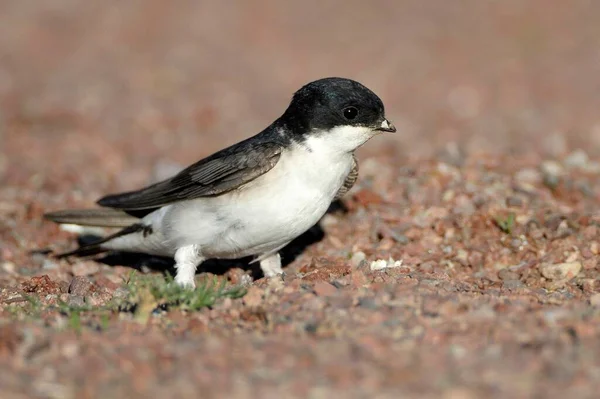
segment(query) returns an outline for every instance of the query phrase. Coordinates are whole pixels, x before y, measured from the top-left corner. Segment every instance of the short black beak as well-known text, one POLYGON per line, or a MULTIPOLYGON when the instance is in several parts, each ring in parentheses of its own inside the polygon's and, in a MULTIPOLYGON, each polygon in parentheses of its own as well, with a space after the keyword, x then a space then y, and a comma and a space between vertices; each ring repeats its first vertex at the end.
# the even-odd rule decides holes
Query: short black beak
POLYGON ((386 119, 385 118, 381 124, 381 126, 373 130, 387 132, 393 133, 396 132, 396 128, 395 127, 391 122, 386 119))

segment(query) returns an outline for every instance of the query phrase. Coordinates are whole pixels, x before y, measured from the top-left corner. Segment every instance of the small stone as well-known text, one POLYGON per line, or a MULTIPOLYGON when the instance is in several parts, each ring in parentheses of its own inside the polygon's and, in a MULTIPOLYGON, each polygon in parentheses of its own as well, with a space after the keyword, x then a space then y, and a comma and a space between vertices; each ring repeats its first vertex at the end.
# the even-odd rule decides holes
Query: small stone
POLYGON ((129 291, 127 288, 123 287, 118 287, 120 288, 115 289, 112 296, 113 299, 126 299, 129 295, 129 291))
POLYGON ((360 251, 358 251, 353 254, 350 260, 350 262, 353 268, 357 268, 361 263, 361 262, 366 260, 366 256, 364 252, 360 251))
POLYGON ((550 187, 555 187, 559 184, 560 179, 564 174, 564 170, 562 166, 558 162, 552 161, 543 161, 540 167, 543 177, 544 184, 550 187))
POLYGON ((315 284, 313 288, 316 294, 316 295, 321 296, 326 296, 325 297, 334 295, 337 291, 337 290, 334 286, 327 282, 321 281, 320 281, 315 284))
POLYGON ((347 277, 342 277, 332 281, 331 285, 332 284, 335 287, 339 289, 349 285, 349 282, 347 277))
POLYGON ((321 227, 328 227, 333 226, 339 223, 339 221, 337 217, 331 214, 326 214, 321 218, 320 223, 321 227))
POLYGON ((359 297, 357 305, 360 307, 365 308, 371 310, 376 310, 380 308, 379 304, 377 302, 374 298, 368 297, 359 297))
POLYGON ((431 273, 433 270, 435 265, 433 262, 429 261, 419 265, 419 269, 424 273, 431 273))
POLYGON ((247 274, 243 274, 240 279, 239 284, 240 285, 244 287, 246 287, 250 286, 253 282, 253 280, 251 276, 247 274))
POLYGON ((79 262, 72 265, 72 271, 75 276, 87 276, 95 274, 100 271, 100 267, 97 263, 89 261, 84 262, 79 262))
POLYGON ((390 257, 387 261, 385 260, 381 260, 381 259, 373 261, 370 265, 370 270, 373 271, 381 270, 389 268, 396 268, 402 266, 402 260, 398 261, 396 261, 392 258, 390 257))
POLYGON ((525 285, 522 281, 518 280, 505 280, 507 281, 503 281, 503 288, 510 290, 515 290, 520 289, 525 287, 525 285))
POLYGON ((85 304, 84 296, 71 294, 68 299, 68 306, 71 307, 83 307, 85 304))
POLYGON ((515 280, 519 280, 520 276, 519 274, 507 268, 503 269, 498 272, 498 278, 499 278, 504 281, 515 280))
POLYGON ((541 169, 542 174, 547 175, 562 176, 564 173, 564 169, 559 163, 555 161, 547 160, 548 161, 543 161, 540 166, 540 171, 541 169))
MULTIPOLYGON (((585 239, 590 241, 594 239, 598 234, 599 230, 597 226, 593 225, 589 226, 587 226, 583 231, 583 235, 585 239)), ((597 246, 598 244, 599 243, 595 242, 597 246)))
POLYGON ((582 169, 586 166, 589 161, 588 155, 581 149, 577 149, 571 153, 565 158, 564 163, 567 168, 574 169, 582 169))
POLYGON ((573 234, 574 232, 569 226, 568 222, 565 220, 563 220, 556 229, 555 238, 564 238, 569 236, 573 234))
POLYGON ((578 275, 582 268, 582 264, 579 262, 566 262, 568 263, 550 264, 542 264, 539 268, 542 275, 546 278, 550 280, 570 280, 578 275))
POLYGON ((378 194, 372 191, 366 189, 362 189, 355 194, 354 198, 361 206, 366 207, 370 205, 376 205, 380 204, 384 202, 382 197, 378 194))
POLYGON ((590 300, 590 305, 596 307, 600 307, 600 293, 595 293, 597 294, 592 295, 589 300, 590 300))
POLYGON ((462 148, 459 147, 458 143, 454 142, 449 142, 440 150, 438 155, 440 160, 450 165, 457 167, 461 167, 464 163, 466 158, 465 153, 462 148))
POLYGON ((58 268, 59 267, 57 263, 52 261, 48 259, 45 259, 42 263, 42 269, 45 270, 53 270, 58 268))
POLYGON ((321 310, 326 307, 326 303, 322 298, 314 296, 312 298, 308 298, 303 302, 301 306, 303 310, 306 310, 312 312, 316 312, 321 310))
POLYGON ((7 261, 2 263, 2 269, 7 273, 13 275, 17 275, 16 266, 13 262, 12 262, 7 261))
POLYGON ((247 294, 243 297, 243 301, 245 305, 251 307, 255 307, 259 306, 262 302, 263 301, 262 294, 263 296, 263 291, 259 288, 255 286, 253 286, 248 289, 247 294))
POLYGON ((476 209, 471 199, 464 195, 460 195, 456 197, 455 204, 454 208, 452 209, 454 214, 470 215, 474 213, 476 209))
POLYGON ((75 276, 70 283, 68 291, 70 294, 77 295, 84 297, 91 291, 92 284, 88 278, 83 276, 75 276))
POLYGON ((360 288, 368 284, 368 280, 367 277, 363 271, 359 269, 360 270, 354 270, 351 274, 351 278, 352 286, 355 288, 360 288))
POLYGON ((585 166, 585 170, 587 173, 598 174, 600 173, 600 162, 592 161, 590 162, 588 162, 585 166))
POLYGON ((70 359, 74 358, 79 355, 80 351, 80 346, 78 342, 73 341, 69 341, 64 344, 60 349, 62 356, 67 358, 70 359))
POLYGON ((515 175, 515 180, 522 183, 529 183, 534 184, 538 183, 542 181, 542 177, 539 171, 535 169, 531 168, 526 168, 518 171, 515 175))
POLYGON ((48 275, 39 276, 33 277, 29 280, 21 283, 21 287, 25 292, 34 293, 46 293, 44 294, 53 293, 61 293, 60 285, 54 281, 50 279, 48 275))
POLYGON ((514 196, 511 196, 506 199, 506 205, 509 207, 520 207, 523 205, 523 201, 518 197, 514 196))

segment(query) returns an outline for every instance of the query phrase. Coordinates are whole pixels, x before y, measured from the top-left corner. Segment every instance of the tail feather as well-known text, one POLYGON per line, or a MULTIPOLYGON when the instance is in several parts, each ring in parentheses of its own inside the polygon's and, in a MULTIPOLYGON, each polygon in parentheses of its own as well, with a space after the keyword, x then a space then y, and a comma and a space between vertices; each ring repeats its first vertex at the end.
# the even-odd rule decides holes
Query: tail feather
POLYGON ((103 247, 102 244, 106 243, 116 238, 139 232, 144 232, 145 235, 150 227, 137 223, 136 224, 130 225, 115 233, 102 238, 97 241, 81 246, 75 250, 54 255, 58 258, 64 258, 74 256, 82 257, 94 255, 111 250, 103 247))
POLYGON ((140 219, 124 212, 120 210, 107 208, 101 208, 97 209, 85 209, 63 210, 45 214, 44 218, 60 224, 72 224, 86 226, 109 227, 121 227, 125 228, 138 223, 140 219))

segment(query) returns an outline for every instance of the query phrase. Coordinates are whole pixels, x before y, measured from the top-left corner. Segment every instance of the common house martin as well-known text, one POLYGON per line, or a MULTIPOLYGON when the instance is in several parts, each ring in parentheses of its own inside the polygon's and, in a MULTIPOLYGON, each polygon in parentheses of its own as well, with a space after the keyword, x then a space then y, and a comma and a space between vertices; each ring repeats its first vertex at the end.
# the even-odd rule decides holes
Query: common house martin
POLYGON ((105 196, 96 202, 103 208, 59 211, 46 214, 45 218, 58 223, 86 226, 115 227, 122 230, 62 256, 83 255, 105 251, 122 251, 174 257, 176 271, 175 282, 182 286, 193 288, 196 267, 208 258, 227 259, 255 256, 266 278, 282 273, 279 250, 318 222, 333 201, 345 194, 358 178, 358 166, 354 151, 372 137, 382 132, 396 132, 396 127, 386 119, 382 101, 375 93, 356 81, 336 77, 322 79, 309 83, 296 92, 284 114, 260 133, 196 162, 171 178, 135 191, 105 196))

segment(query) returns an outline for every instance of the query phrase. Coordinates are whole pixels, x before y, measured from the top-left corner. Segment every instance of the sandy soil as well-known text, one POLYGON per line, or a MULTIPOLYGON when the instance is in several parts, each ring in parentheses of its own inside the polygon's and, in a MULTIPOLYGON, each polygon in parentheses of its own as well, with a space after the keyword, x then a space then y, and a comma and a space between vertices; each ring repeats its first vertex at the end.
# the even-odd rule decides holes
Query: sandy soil
POLYGON ((245 398, 256 397, 441 398, 596 397, 600 387, 600 116, 600 3, 580 0, 437 1, 171 2, 46 0, 0 2, 0 386, 4 398, 211 397, 245 398), (360 150, 361 176, 354 190, 314 228, 285 251, 285 280, 248 279, 252 273, 244 262, 210 263, 198 279, 214 273, 231 285, 249 284, 244 298, 222 300, 198 311, 156 309, 142 322, 133 312, 102 309, 129 292, 124 282, 134 276, 160 276, 167 266, 136 256, 60 261, 36 251, 74 249, 77 237, 41 220, 42 212, 69 207, 87 207, 103 194, 141 186, 262 129, 282 112, 293 91, 312 79, 333 75, 355 78, 380 94, 399 133, 374 139, 360 150))

